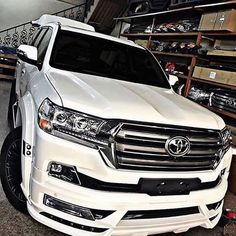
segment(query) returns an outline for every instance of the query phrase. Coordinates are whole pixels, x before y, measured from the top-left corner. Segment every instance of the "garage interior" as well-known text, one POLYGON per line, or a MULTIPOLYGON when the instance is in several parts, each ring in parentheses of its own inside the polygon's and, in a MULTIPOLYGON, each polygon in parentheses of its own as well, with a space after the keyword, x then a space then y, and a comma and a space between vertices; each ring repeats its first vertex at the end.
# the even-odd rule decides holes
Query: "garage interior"
MULTIPOLYGON (((224 210, 229 209, 236 212, 236 65, 236 0, 221 1, 213 0, 209 1, 201 0, 172 0, 168 1, 158 0, 86 0, 43 0, 39 4, 37 0, 24 0, 27 7, 13 7, 16 1, 8 0, 3 5, 4 14, 0 14, 0 106, 1 110, 0 121, 0 148, 10 130, 8 126, 7 117, 11 85, 14 80, 15 71, 17 60, 16 49, 21 44, 27 44, 33 36, 35 29, 29 22, 38 18, 43 14, 53 14, 87 23, 95 27, 96 31, 114 36, 131 40, 153 52, 168 76, 173 75, 177 77, 178 81, 173 88, 177 93, 197 103, 222 117, 232 132, 232 143, 235 147, 229 180, 229 188, 225 199, 224 210), (9 21, 9 13, 12 17, 9 21), (36 10, 31 11, 32 7, 36 10)), ((0 192, 0 235, 55 235, 59 236, 64 234, 49 228, 37 222, 30 217, 17 211, 9 204, 1 187, 0 192)), ((181 236, 206 236, 210 235, 219 236, 223 235, 236 236, 236 225, 232 223, 224 226, 219 225, 211 230, 200 228, 194 228, 185 233, 177 234, 181 236)), ((161 235, 174 236, 174 232, 161 235)))

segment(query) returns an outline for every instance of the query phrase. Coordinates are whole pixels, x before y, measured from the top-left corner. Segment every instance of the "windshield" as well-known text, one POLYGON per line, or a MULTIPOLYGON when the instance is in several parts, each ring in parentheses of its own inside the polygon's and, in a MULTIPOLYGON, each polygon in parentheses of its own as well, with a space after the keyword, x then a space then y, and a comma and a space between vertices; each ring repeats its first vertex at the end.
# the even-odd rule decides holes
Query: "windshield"
POLYGON ((55 68, 105 77, 130 82, 144 84, 166 88, 171 88, 160 66, 151 53, 143 49, 101 38, 73 32, 60 30, 56 38, 50 62, 50 65, 55 68))

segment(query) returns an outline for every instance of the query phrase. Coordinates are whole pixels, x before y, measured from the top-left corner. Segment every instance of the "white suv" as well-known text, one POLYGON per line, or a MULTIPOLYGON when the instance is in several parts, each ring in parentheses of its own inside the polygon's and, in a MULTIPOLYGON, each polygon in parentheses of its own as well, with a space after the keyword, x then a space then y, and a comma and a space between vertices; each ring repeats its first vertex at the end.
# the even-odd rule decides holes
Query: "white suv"
POLYGON ((119 39, 94 32, 94 28, 88 25, 59 17, 44 15, 36 22, 39 26, 31 45, 23 45, 19 47, 16 78, 16 85, 13 85, 9 111, 9 120, 13 122, 14 128, 3 144, 1 155, 1 181, 7 197, 13 206, 23 212, 27 212, 38 221, 55 229, 71 235, 139 235, 143 236, 172 231, 177 233, 186 231, 190 228, 197 226, 212 228, 216 225, 221 215, 224 197, 227 189, 227 181, 232 153, 230 146, 230 134, 221 118, 196 104, 176 94, 171 88, 165 74, 153 55, 147 50, 129 41, 119 39))

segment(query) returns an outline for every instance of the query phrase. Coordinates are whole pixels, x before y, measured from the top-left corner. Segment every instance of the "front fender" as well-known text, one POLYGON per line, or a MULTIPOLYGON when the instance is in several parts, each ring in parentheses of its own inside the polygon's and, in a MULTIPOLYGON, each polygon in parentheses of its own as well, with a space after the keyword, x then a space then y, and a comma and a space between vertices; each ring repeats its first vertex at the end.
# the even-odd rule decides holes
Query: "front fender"
MULTIPOLYGON (((30 178, 33 158, 34 157, 35 135, 35 126, 37 123, 37 114, 35 104, 31 94, 28 91, 19 101, 19 107, 20 117, 22 128, 22 144, 21 159, 22 181, 21 186, 25 196, 29 201, 30 178)), ((19 113, 16 115, 19 116, 19 113)))

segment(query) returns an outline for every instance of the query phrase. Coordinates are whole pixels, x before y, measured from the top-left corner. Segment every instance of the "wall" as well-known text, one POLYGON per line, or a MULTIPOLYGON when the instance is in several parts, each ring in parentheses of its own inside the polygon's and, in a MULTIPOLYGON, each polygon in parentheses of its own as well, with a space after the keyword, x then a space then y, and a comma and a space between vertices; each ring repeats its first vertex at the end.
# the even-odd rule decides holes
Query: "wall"
MULTIPOLYGON (((55 0, 0 0, 0 31, 14 26, 20 24, 36 19, 44 13, 53 13, 72 7, 73 5, 59 1, 55 0)), ((83 4, 84 0, 78 0, 83 4)))

